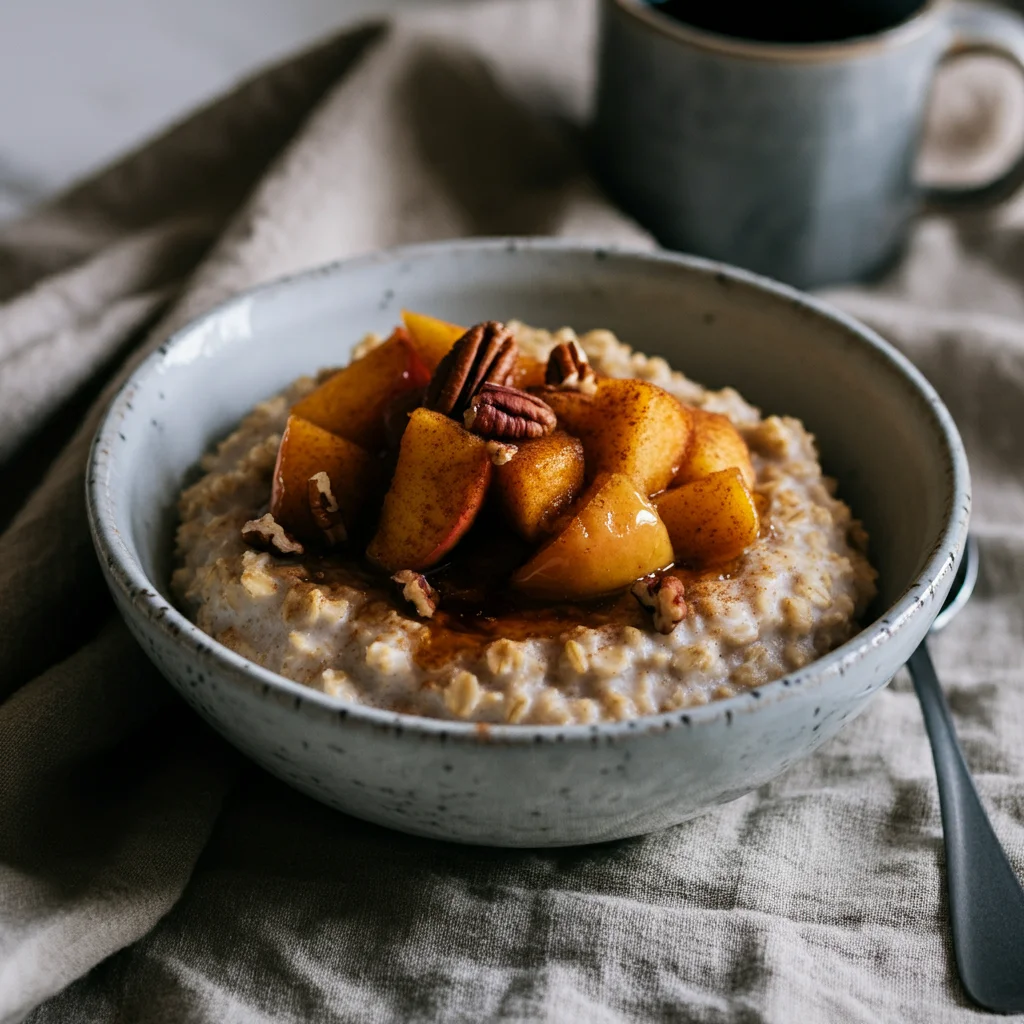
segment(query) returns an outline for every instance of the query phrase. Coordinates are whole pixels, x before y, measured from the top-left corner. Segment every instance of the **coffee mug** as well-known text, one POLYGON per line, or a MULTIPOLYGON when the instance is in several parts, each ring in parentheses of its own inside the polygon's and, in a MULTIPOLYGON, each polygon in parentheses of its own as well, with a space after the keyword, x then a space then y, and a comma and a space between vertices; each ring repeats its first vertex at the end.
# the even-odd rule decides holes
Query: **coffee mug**
MULTIPOLYGON (((751 31, 760 41, 738 38, 745 26, 718 2, 665 5, 703 11, 699 27, 676 19, 645 0, 603 0, 597 100, 593 136, 595 162, 609 192, 666 246, 735 264, 805 288, 865 278, 881 272, 899 256, 912 217, 926 204, 951 207, 998 202, 1024 183, 1024 153, 1001 177, 974 188, 925 188, 913 177, 931 83, 941 61, 978 53, 1001 55, 1024 68, 1024 18, 994 5, 956 0, 876 0, 855 9, 874 17, 813 27, 820 41, 786 42, 787 28, 764 21, 751 31)), ((778 11, 786 6, 762 3, 760 10, 778 11)))

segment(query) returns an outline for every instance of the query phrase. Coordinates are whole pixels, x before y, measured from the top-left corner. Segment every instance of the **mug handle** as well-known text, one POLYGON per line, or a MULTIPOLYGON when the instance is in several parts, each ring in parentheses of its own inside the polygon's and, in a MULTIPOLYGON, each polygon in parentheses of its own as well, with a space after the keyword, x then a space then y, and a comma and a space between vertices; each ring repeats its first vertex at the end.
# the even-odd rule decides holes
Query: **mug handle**
MULTIPOLYGON (((985 2, 959 0, 953 4, 952 19, 954 38, 942 60, 948 61, 971 55, 984 55, 1000 57, 1013 63, 1024 73, 1024 18, 1010 11, 985 2)), ((934 210, 954 211, 993 205, 1010 197, 1024 182, 1024 150, 1007 170, 989 182, 968 186, 936 186, 923 188, 924 202, 934 210)))

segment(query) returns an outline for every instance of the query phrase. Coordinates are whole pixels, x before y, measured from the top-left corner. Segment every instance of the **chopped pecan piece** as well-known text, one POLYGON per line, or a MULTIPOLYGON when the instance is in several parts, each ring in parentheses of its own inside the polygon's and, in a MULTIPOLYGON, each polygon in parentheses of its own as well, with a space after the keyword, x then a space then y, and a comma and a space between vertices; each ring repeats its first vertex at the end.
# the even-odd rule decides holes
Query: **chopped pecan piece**
POLYGON ((511 375, 516 363, 518 351, 515 340, 509 329, 499 322, 487 321, 470 328, 455 344, 439 363, 427 388, 424 403, 425 407, 460 420, 477 392, 484 383, 505 384, 511 375))
POLYGON ((677 576, 667 575, 655 580, 642 580, 633 585, 631 591, 643 608, 653 614, 653 626, 659 633, 668 634, 684 619, 687 613, 687 607, 684 597, 685 590, 683 582, 677 576))
POLYGON ((313 475, 308 482, 308 498, 312 518, 323 534, 328 543, 333 546, 344 542, 347 538, 347 531, 342 520, 338 503, 333 493, 329 476, 326 472, 321 471, 313 475))
POLYGON ((439 594, 429 583, 423 575, 410 570, 402 570, 390 578, 402 588, 402 595, 405 600, 412 604, 418 614, 424 618, 431 618, 440 603, 439 594))
POLYGON ((577 341, 573 340, 558 345, 549 355, 545 376, 546 383, 562 390, 573 390, 589 395, 595 394, 597 390, 597 382, 595 373, 584 351, 577 341))
POLYGON ((501 466, 507 464, 518 452, 518 446, 495 440, 491 440, 486 443, 486 448, 489 455, 491 463, 496 466, 501 466))
POLYGON ((464 415, 464 424, 467 429, 483 437, 515 440, 541 437, 551 432, 557 424, 557 418, 553 410, 542 399, 518 389, 487 383, 478 391, 464 415))
POLYGON ((302 544, 286 532, 282 526, 278 524, 271 514, 267 513, 258 519, 248 521, 242 526, 241 534, 243 541, 251 547, 284 555, 300 555, 305 552, 302 544))

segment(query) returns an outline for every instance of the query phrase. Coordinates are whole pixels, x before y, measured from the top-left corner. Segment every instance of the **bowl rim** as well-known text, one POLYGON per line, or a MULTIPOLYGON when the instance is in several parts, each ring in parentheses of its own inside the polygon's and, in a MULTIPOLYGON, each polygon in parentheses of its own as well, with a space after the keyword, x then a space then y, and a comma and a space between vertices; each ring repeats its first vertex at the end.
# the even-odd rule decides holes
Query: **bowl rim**
POLYGON ((133 370, 110 401, 90 446, 86 477, 87 518, 96 551, 111 588, 178 646, 187 646, 206 663, 226 668, 230 681, 256 687, 265 698, 275 691, 305 713, 315 710, 373 728, 454 742, 517 744, 615 741, 632 735, 709 725, 786 699, 812 685, 821 686, 846 674, 855 664, 923 614, 936 614, 935 595, 946 577, 952 578, 964 550, 971 508, 971 485, 966 453, 952 416, 923 374, 879 334, 840 309, 788 285, 724 263, 682 253, 543 236, 504 236, 487 238, 455 239, 399 246, 334 261, 255 286, 217 304, 173 332, 133 370), (813 315, 839 324, 899 375, 924 400, 946 449, 950 490, 943 526, 919 573, 885 611, 839 647, 802 668, 760 686, 704 704, 624 721, 574 725, 492 724, 436 719, 344 701, 265 669, 218 643, 183 615, 145 574, 135 549, 118 526, 108 482, 119 444, 125 442, 119 428, 136 392, 150 383, 169 353, 200 326, 255 298, 267 298, 319 276, 342 277, 350 269, 420 259, 438 259, 456 253, 515 253, 552 252, 604 260, 669 265, 767 293, 813 315))

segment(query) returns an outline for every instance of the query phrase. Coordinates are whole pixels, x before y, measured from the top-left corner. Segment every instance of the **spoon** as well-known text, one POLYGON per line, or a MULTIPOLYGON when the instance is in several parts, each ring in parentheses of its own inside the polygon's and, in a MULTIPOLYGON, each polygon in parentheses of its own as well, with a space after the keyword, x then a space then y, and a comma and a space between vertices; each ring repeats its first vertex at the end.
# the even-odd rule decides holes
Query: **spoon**
MULTIPOLYGON (((945 843, 948 896, 956 962, 965 991, 978 1005, 993 1011, 1007 1013, 1024 1011, 1024 893, 995 834, 979 798, 955 734, 953 723, 924 640, 911 656, 908 667, 920 702, 934 758, 945 843)), ((976 539, 968 537, 965 554, 944 604, 930 630, 939 631, 967 604, 978 577, 979 555, 976 539)))

